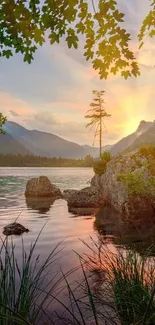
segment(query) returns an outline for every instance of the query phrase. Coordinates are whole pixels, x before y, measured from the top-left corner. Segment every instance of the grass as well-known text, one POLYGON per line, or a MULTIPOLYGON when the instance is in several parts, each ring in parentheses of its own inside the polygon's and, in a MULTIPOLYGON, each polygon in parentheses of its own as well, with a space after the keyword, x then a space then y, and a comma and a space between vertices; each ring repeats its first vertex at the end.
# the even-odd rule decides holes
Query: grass
MULTIPOLYGON (((57 279, 54 272, 51 280, 49 281, 45 281, 48 277, 49 272, 51 272, 54 264, 58 260, 58 255, 61 250, 58 245, 53 249, 51 253, 41 265, 39 261, 39 255, 35 257, 35 250, 39 237, 39 235, 33 245, 31 245, 28 253, 25 252, 23 240, 21 249, 22 259, 21 266, 16 258, 15 247, 11 239, 10 242, 7 238, 2 244, 0 253, 1 259, 0 284, 0 324, 3 325, 27 324, 28 325, 37 324, 43 315, 49 320, 49 316, 45 312, 45 305, 49 298, 51 292, 53 292, 60 280, 57 279)), ((50 318, 50 324, 52 324, 52 320, 50 318)))
POLYGON ((22 255, 22 262, 20 266, 16 258, 15 247, 12 241, 4 240, 0 253, 1 259, 0 284, 0 325, 14 325, 18 324, 39 325, 43 315, 47 321, 40 324, 57 324, 52 316, 46 313, 47 305, 57 302, 63 309, 63 313, 56 315, 61 324, 87 325, 91 324, 96 325, 104 324, 111 325, 155 325, 155 258, 148 258, 148 250, 145 255, 141 256, 133 250, 118 250, 114 253, 109 251, 100 238, 98 242, 91 241, 93 245, 84 244, 89 248, 90 253, 79 256, 82 278, 72 285, 68 279, 68 275, 74 271, 65 274, 61 270, 61 276, 57 277, 52 268, 59 258, 58 253, 61 251, 60 244, 55 247, 49 256, 45 260, 41 265, 39 261, 39 256, 35 256, 35 251, 39 236, 30 248, 28 253, 25 252, 23 241, 21 249, 22 255), (63 286, 58 293, 65 288, 68 292, 69 302, 67 305, 54 291, 63 279, 63 286), (44 281, 48 275, 50 271, 50 280, 44 281))
POLYGON ((140 257, 134 252, 128 252, 126 256, 120 255, 117 257, 115 263, 112 263, 112 273, 114 277, 112 284, 115 299, 115 303, 121 319, 123 324, 151 324, 155 324, 155 300, 154 302, 155 278, 154 265, 149 264, 145 258, 146 257, 140 257))
POLYGON ((110 252, 107 248, 104 243, 100 242, 101 243, 94 243, 94 248, 90 247, 91 254, 85 256, 83 260, 87 269, 92 275, 92 283, 95 283, 94 273, 96 275, 98 280, 100 277, 100 283, 96 282, 97 294, 91 291, 95 301, 95 305, 97 308, 97 315, 100 319, 101 314, 99 314, 98 305, 102 306, 102 319, 108 319, 108 315, 106 311, 110 310, 110 317, 107 324, 113 324, 132 325, 130 324, 139 325, 155 325, 155 258, 148 257, 148 249, 145 255, 141 256, 134 250, 118 250, 114 253, 110 252))

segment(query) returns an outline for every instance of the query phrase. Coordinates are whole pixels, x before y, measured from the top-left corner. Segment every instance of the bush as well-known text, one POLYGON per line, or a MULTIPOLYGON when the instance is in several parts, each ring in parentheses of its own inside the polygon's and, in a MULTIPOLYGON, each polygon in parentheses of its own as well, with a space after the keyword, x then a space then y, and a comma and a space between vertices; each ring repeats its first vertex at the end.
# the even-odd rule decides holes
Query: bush
POLYGON ((128 187, 128 192, 129 190, 130 195, 139 195, 145 197, 150 197, 150 186, 153 187, 155 186, 155 181, 154 177, 152 177, 146 182, 143 176, 144 171, 139 171, 141 172, 133 173, 121 173, 117 176, 117 180, 121 182, 128 187))
POLYGON ((146 146, 141 146, 143 147, 139 148, 138 152, 139 150, 139 153, 142 157, 155 159, 155 146, 153 145, 144 145, 146 146))
POLYGON ((151 175, 155 177, 155 160, 152 160, 152 161, 148 163, 147 167, 151 175))
POLYGON ((102 153, 100 160, 96 161, 93 166, 93 169, 95 173, 96 174, 100 176, 106 172, 106 168, 108 163, 112 158, 112 156, 110 152, 106 151, 102 153))
POLYGON ((104 151, 101 156, 101 161, 107 163, 112 159, 112 156, 110 152, 108 151, 104 151))

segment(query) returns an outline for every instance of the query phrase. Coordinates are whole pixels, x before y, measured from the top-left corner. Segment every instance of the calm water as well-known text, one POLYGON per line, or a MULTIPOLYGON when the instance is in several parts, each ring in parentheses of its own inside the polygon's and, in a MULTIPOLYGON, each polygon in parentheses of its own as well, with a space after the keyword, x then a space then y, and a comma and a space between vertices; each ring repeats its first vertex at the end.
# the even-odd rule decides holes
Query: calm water
MULTIPOLYGON (((62 190, 67 189, 80 189, 89 185, 89 182, 93 175, 93 170, 90 168, 0 168, 0 234, 3 239, 2 231, 4 226, 16 220, 30 230, 30 232, 23 235, 25 248, 27 251, 36 238, 40 230, 45 225, 40 236, 35 252, 36 254, 40 254, 40 261, 44 260, 57 244, 63 241, 60 246, 63 250, 59 254, 59 258, 55 265, 55 271, 58 272, 62 268, 65 273, 79 264, 79 260, 75 252, 81 255, 87 250, 81 240, 91 243, 90 236, 97 241, 99 236, 106 240, 106 245, 108 242, 108 249, 115 251, 115 246, 122 246, 122 244, 128 247, 130 243, 129 237, 132 242, 138 242, 139 251, 141 251, 143 240, 147 247, 150 243, 147 244, 149 238, 150 241, 155 232, 152 226, 149 229, 145 227, 140 231, 131 226, 126 228, 125 224, 118 225, 116 221, 116 212, 111 209, 107 208, 103 211, 101 211, 95 216, 77 216, 68 212, 67 202, 61 199, 54 202, 48 201, 44 203, 26 200, 24 194, 26 183, 29 179, 43 175, 47 176, 50 180, 62 190), (122 237, 122 230, 124 234, 122 237), (123 237, 123 243, 121 242, 123 237)), ((19 263, 21 259, 21 236, 13 236, 16 244, 16 255, 19 263)), ((71 281, 77 280, 78 276, 77 272, 71 273, 71 281)), ((64 295, 63 300, 67 299, 64 295)))
MULTIPOLYGON (((4 226, 14 221, 18 218, 18 222, 30 230, 30 232, 23 235, 25 249, 28 250, 32 241, 33 243, 42 227, 45 225, 40 236, 35 252, 36 254, 40 253, 40 261, 43 261, 45 257, 49 254, 58 243, 63 241, 60 247, 62 247, 63 251, 59 253, 60 258, 57 262, 55 267, 58 271, 61 267, 65 273, 79 264, 79 260, 74 251, 80 254, 86 251, 86 248, 80 239, 89 242, 91 236, 96 239, 98 231, 94 228, 95 220, 95 216, 84 216, 78 217, 71 213, 69 213, 66 201, 61 199, 54 202, 55 203, 47 201, 45 204, 26 201, 24 194, 26 183, 29 179, 43 175, 47 176, 48 178, 62 190, 67 189, 80 189, 87 186, 93 174, 92 168, 9 168, 0 168, 0 235, 4 237, 2 234, 4 226)), ((19 262, 21 258, 21 236, 13 236, 14 241, 16 244, 16 255, 19 262)), ((71 275, 71 281, 74 281, 78 276, 76 272, 71 275)))
MULTIPOLYGON (((68 209, 66 201, 61 199, 54 202, 47 201, 45 204, 38 206, 38 203, 26 201, 24 193, 27 180, 42 175, 46 176, 62 190, 67 189, 79 189, 88 186, 90 180, 93 175, 92 169, 86 168, 5 168, 0 168, 0 232, 2 236, 3 227, 13 221, 17 218, 20 223, 30 230, 30 232, 23 235, 24 239, 25 247, 29 247, 30 243, 37 237, 38 233, 44 225, 46 221, 48 221, 42 232, 38 245, 38 249, 41 255, 48 254, 56 244, 57 244, 64 239, 65 252, 68 252, 72 250, 83 251, 83 245, 79 240, 79 238, 86 240, 91 236, 96 236, 96 232, 93 227, 94 221, 94 217, 84 217, 86 216, 77 217, 73 214, 68 212, 68 209)), ((15 236, 14 239, 16 243, 21 242, 21 238, 15 236)), ((69 263, 74 265, 74 261, 72 258, 69 263)))

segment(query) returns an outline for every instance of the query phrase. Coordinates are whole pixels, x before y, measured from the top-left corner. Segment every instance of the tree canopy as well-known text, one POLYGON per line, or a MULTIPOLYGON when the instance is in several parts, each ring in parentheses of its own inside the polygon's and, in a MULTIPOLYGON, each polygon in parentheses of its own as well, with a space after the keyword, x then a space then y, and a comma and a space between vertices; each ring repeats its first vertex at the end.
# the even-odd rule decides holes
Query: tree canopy
MULTIPOLYGON (((131 76, 138 76, 140 73, 134 54, 130 48, 129 42, 131 38, 130 33, 123 28, 124 14, 118 8, 117 1, 113 0, 28 0, 0 0, 0 56, 9 58, 16 53, 22 53, 25 62, 31 63, 38 46, 43 44, 48 37, 51 45, 60 42, 61 38, 65 39, 69 48, 73 47, 77 50, 80 39, 80 35, 83 35, 84 43, 84 55, 86 59, 91 61, 94 69, 98 71, 100 78, 107 78, 109 73, 116 74, 118 71, 126 79, 131 76)), ((140 46, 144 45, 143 44, 145 33, 148 32, 150 37, 155 36, 155 0, 151 4, 151 8, 150 12, 144 21, 139 36, 140 46)))
POLYGON ((107 117, 111 117, 111 115, 106 112, 104 108, 105 102, 103 96, 104 98, 104 95, 105 91, 101 91, 93 90, 93 94, 94 96, 93 101, 90 105, 91 109, 88 110, 85 116, 85 118, 89 120, 88 124, 85 126, 88 127, 95 128, 95 132, 94 137, 95 139, 98 134, 99 136, 99 148, 100 158, 102 154, 102 133, 104 125, 104 119, 107 117))
POLYGON ((3 129, 3 125, 6 123, 7 119, 8 118, 2 115, 4 114, 0 113, 0 134, 5 134, 5 130, 3 129))

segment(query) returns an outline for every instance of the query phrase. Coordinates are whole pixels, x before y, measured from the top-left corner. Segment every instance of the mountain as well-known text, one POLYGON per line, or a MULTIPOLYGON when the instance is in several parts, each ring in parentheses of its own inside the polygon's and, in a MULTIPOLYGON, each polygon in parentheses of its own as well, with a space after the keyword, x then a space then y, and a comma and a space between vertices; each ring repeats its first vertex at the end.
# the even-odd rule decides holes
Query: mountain
POLYGON ((11 135, 7 134, 6 135, 0 134, 0 153, 5 154, 19 154, 24 155, 31 154, 30 150, 29 150, 21 143, 17 140, 12 137, 11 135))
MULTIPOLYGON (((55 157, 60 158, 58 157, 69 158, 82 158, 86 156, 87 154, 86 150, 81 146, 73 142, 68 141, 51 133, 48 133, 35 130, 29 130, 14 122, 8 121, 4 127, 5 130, 7 134, 14 138, 14 139, 19 141, 21 145, 22 145, 30 152, 34 155, 38 155, 46 157, 55 157)), ((1 141, 0 143, 0 148, 1 146, 1 141)))
MULTIPOLYGON (((88 145, 83 145, 83 148, 87 151, 87 155, 88 154, 95 158, 99 156, 99 148, 90 146, 88 145)), ((108 146, 103 146, 102 149, 102 151, 109 151, 112 147, 112 145, 106 145, 108 146)))
MULTIPOLYGON (((60 158, 58 157, 67 158, 83 158, 88 155, 90 155, 96 158, 99 152, 99 148, 94 147, 87 145, 81 146, 73 142, 68 141, 62 138, 51 133, 43 132, 35 130, 29 130, 18 124, 14 122, 9 121, 5 124, 4 128, 6 132, 6 135, 0 135, 0 153, 7 154, 7 153, 16 154, 20 154, 24 155, 28 154, 51 158, 53 157, 60 158)), ((151 122, 141 121, 136 131, 128 136, 122 139, 112 146, 108 145, 103 147, 103 151, 108 150, 114 155, 127 149, 130 150, 137 148, 142 145, 147 144, 155 144, 155 121, 151 122)))
MULTIPOLYGON (((142 144, 143 145, 145 141, 145 134, 155 123, 155 122, 149 122, 142 120, 144 121, 141 121, 136 131, 133 133, 123 138, 119 141, 111 148, 110 152, 114 155, 123 151, 132 146, 137 139, 138 142, 138 139, 142 137, 143 140, 140 140, 140 141, 142 144)), ((155 145, 155 142, 154 143, 155 145)))
POLYGON ((130 151, 131 151, 140 147, 143 145, 155 145, 155 121, 152 126, 139 136, 128 149, 130 151))

